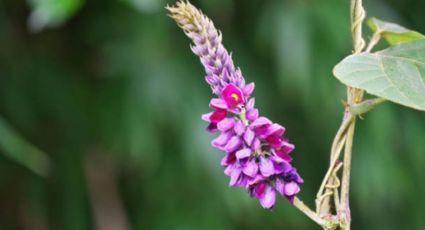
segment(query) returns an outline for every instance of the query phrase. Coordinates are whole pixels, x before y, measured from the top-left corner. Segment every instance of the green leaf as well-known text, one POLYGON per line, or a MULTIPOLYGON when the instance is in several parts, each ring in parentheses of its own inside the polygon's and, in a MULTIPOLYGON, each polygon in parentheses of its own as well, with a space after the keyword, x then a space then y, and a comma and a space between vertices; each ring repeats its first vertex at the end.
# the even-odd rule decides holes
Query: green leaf
POLYGON ((368 22, 369 27, 375 32, 380 33, 381 36, 386 39, 389 44, 394 45, 403 42, 412 41, 420 39, 425 38, 425 36, 415 31, 407 29, 397 24, 384 21, 375 18, 369 18, 368 22))
POLYGON ((82 6, 85 0, 27 0, 32 7, 32 11, 28 20, 28 26, 30 30, 34 32, 38 32, 46 28, 57 27, 61 25, 74 15, 82 6))
POLYGON ((425 111, 425 39, 401 43, 387 49, 374 53, 365 53, 350 55, 336 65, 333 71, 335 76, 343 83, 349 86, 365 90, 369 93, 414 109, 425 111))
POLYGON ((48 174, 50 163, 50 158, 43 152, 25 140, 19 135, 0 117, 0 151, 13 160, 26 167, 30 170, 39 175, 44 176, 48 174))

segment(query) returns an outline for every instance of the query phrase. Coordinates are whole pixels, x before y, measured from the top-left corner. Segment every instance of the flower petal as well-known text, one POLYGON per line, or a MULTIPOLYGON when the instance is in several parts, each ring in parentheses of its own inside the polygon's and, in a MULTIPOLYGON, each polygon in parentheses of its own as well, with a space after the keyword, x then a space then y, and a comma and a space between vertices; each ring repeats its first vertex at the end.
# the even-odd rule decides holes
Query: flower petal
POLYGON ((254 121, 251 123, 250 128, 254 129, 259 127, 262 126, 266 125, 270 125, 273 123, 270 120, 264 117, 260 117, 258 118, 254 121))
POLYGON ((251 95, 255 87, 255 83, 253 82, 252 82, 248 84, 242 89, 244 95, 247 96, 251 95))
POLYGON ((228 143, 232 136, 232 133, 230 132, 223 132, 216 138, 212 140, 211 145, 216 148, 221 149, 228 143))
POLYGON ((231 180, 230 178, 229 186, 235 186, 235 185, 237 182, 240 176, 242 171, 241 168, 237 167, 238 168, 235 168, 232 172, 230 176, 231 180))
POLYGON ((246 110, 248 111, 254 109, 255 103, 255 98, 252 98, 247 102, 246 106, 246 110))
MULTIPOLYGON (((274 149, 273 151, 272 149, 272 154, 273 152, 276 157, 280 159, 286 161, 286 162, 290 162, 292 161, 292 157, 284 151, 283 151, 280 149, 274 149)), ((276 160, 279 161, 278 159, 276 160)))
POLYGON ((210 102, 209 107, 213 109, 222 109, 226 110, 228 108, 226 103, 227 102, 220 98, 212 98, 210 102))
POLYGON ((258 172, 258 165, 256 161, 255 163, 255 159, 252 159, 248 161, 243 169, 243 173, 246 175, 251 177, 255 177, 255 176, 258 172))
POLYGON ((227 152, 231 152, 235 151, 241 146, 242 142, 241 138, 237 136, 233 136, 228 142, 224 148, 225 151, 227 152))
POLYGON ((220 131, 224 132, 234 127, 235 123, 235 120, 236 119, 228 117, 230 118, 225 118, 219 122, 217 123, 217 127, 220 131))
POLYGON ((229 153, 224 156, 221 161, 221 165, 223 166, 227 166, 232 164, 236 161, 236 157, 234 152, 230 153, 229 153))
POLYGON ((226 102, 228 108, 232 108, 239 104, 244 102, 244 96, 242 92, 239 88, 232 84, 229 84, 222 90, 221 95, 222 99, 226 102))
MULTIPOLYGON (((271 135, 266 137, 267 142, 273 147, 276 148, 281 146, 282 144, 282 137, 277 135, 271 135)), ((265 136, 266 136, 266 134, 262 135, 265 136)))
POLYGON ((261 174, 265 177, 268 177, 274 174, 275 174, 274 166, 272 161, 269 159, 264 157, 260 157, 260 164, 259 166, 261 174))
POLYGON ((300 188, 298 184, 294 182, 290 182, 286 184, 285 185, 285 189, 284 191, 286 196, 292 196, 296 194, 300 191, 300 188))
POLYGON ((275 135, 279 136, 283 135, 283 134, 285 130, 286 129, 282 126, 278 124, 275 123, 269 126, 267 131, 265 135, 269 136, 270 135, 275 135))
POLYGON ((246 158, 250 156, 252 151, 250 150, 252 149, 247 148, 243 148, 245 149, 242 149, 236 152, 236 156, 239 160, 240 159, 246 158))
POLYGON ((243 134, 244 134, 246 126, 245 128, 245 125, 241 122, 243 121, 238 120, 234 126, 234 130, 237 135, 240 136, 243 134))
POLYGON ((246 187, 246 186, 248 182, 248 177, 247 177, 242 174, 239 177, 239 178, 236 183, 235 186, 240 187, 246 187))
POLYGON ((285 195, 285 185, 284 181, 280 179, 276 179, 275 184, 275 188, 282 196, 285 195))
POLYGON ((207 131, 211 133, 215 133, 217 130, 218 132, 217 127, 217 123, 210 123, 206 129, 207 131))
POLYGON ((256 185, 255 184, 254 191, 254 195, 255 197, 260 198, 264 196, 264 192, 267 186, 265 182, 263 182, 265 181, 261 182, 256 185))
POLYGON ((225 168, 224 173, 225 175, 230 176, 235 168, 235 166, 236 165, 232 164, 230 165, 229 165, 225 168))
MULTIPOLYGON (((279 162, 275 161, 273 161, 273 163, 275 174, 287 173, 288 172, 292 169, 292 167, 288 162, 284 161, 279 162)), ((275 159, 278 157, 273 157, 273 159, 275 159)))
POLYGON ((259 147, 261 143, 261 142, 258 138, 254 138, 253 143, 252 141, 251 149, 254 151, 256 151, 259 147))
POLYGON ((257 173, 255 176, 256 177, 254 177, 249 180, 247 185, 250 186, 252 186, 258 183, 260 183, 261 180, 262 182, 265 178, 262 175, 257 173))
POLYGON ((282 143, 281 150, 288 154, 294 150, 295 146, 292 144, 286 141, 285 141, 282 143))
POLYGON ((246 118, 251 121, 253 121, 257 119, 259 115, 259 113, 257 109, 253 108, 253 109, 248 110, 246 114, 246 118))
POLYGON ((252 143, 254 139, 255 135, 255 134, 251 129, 247 128, 244 135, 244 139, 247 145, 250 146, 251 146, 252 143))
POLYGON ((260 198, 259 199, 260 203, 263 207, 264 208, 269 209, 273 208, 273 207, 275 203, 276 196, 276 192, 272 187, 268 186, 267 186, 266 190, 265 188, 264 196, 260 198))
POLYGON ((213 111, 202 115, 201 119, 202 117, 202 121, 203 120, 207 122, 211 122, 210 118, 213 113, 213 111))
POLYGON ((214 111, 209 118, 209 120, 213 123, 217 123, 225 118, 227 113, 226 110, 218 109, 214 111))

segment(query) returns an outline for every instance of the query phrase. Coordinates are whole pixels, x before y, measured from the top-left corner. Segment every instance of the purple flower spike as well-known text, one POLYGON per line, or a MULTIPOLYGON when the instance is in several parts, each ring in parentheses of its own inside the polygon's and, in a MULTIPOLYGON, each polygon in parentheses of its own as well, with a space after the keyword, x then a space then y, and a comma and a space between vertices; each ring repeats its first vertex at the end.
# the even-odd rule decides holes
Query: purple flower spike
POLYGON ((227 153, 220 163, 225 168, 224 172, 230 179, 229 186, 245 187, 251 196, 257 198, 262 206, 267 209, 273 208, 276 200, 276 194, 280 194, 292 202, 295 196, 300 190, 300 184, 304 182, 295 169, 291 164, 292 158, 290 154, 294 148, 293 144, 289 143, 287 139, 283 137, 285 131, 284 127, 271 121, 267 118, 259 116, 259 111, 255 107, 255 99, 251 97, 255 87, 253 82, 245 84, 245 80, 239 68, 235 67, 231 57, 222 44, 222 35, 214 26, 213 22, 188 2, 180 1, 173 7, 167 7, 170 15, 184 31, 187 36, 193 40, 192 50, 200 59, 206 71, 205 81, 210 85, 215 97, 211 99, 209 106, 213 111, 202 116, 203 120, 209 123, 207 130, 211 132, 220 132, 220 135, 211 142, 212 146, 227 153))

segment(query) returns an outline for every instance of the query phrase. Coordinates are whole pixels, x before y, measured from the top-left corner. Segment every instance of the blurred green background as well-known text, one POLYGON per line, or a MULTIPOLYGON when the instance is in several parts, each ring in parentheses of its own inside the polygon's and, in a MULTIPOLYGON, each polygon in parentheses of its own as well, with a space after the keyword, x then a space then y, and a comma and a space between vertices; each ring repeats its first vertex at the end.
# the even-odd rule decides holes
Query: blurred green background
MULTIPOLYGON (((211 92, 203 78, 203 68, 189 49, 189 41, 166 13, 164 6, 175 2, 160 0, 0 0, 0 229, 62 229, 67 230, 104 229, 320 229, 280 197, 273 211, 263 210, 256 200, 250 198, 243 189, 230 188, 219 162, 223 154, 210 147, 209 143, 213 136, 204 131, 206 125, 199 116, 207 110, 211 92)), ((305 0, 301 1, 275 0, 192 0, 194 4, 211 17, 224 36, 224 44, 233 54, 235 62, 242 70, 247 80, 256 82, 255 96, 261 113, 286 126, 287 135, 296 146, 294 163, 305 180, 300 197, 311 206, 328 163, 330 145, 342 116, 341 100, 345 99, 345 89, 332 75, 332 67, 351 51, 348 0, 305 0)), ((393 104, 384 103, 358 123, 354 147, 351 201, 354 229, 425 229, 425 166, 425 114, 393 104)), ((395 22, 423 33, 425 29, 425 0, 373 0, 364 2, 368 15, 395 22)), ((365 27, 366 38, 370 34, 365 27)))

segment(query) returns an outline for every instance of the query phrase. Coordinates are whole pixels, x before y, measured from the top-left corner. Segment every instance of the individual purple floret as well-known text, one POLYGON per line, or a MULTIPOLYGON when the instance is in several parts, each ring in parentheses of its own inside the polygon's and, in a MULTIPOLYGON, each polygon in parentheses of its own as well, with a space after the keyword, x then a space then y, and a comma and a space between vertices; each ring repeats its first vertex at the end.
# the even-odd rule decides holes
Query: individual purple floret
POLYGON ((259 112, 255 107, 255 99, 250 97, 254 89, 254 83, 246 84, 239 68, 235 68, 231 57, 221 43, 222 37, 219 31, 214 27, 213 22, 188 2, 177 2, 175 7, 167 7, 171 16, 193 42, 192 50, 200 59, 205 68, 207 75, 205 79, 211 87, 213 92, 218 97, 211 99, 209 106, 213 110, 202 116, 203 120, 209 123, 207 130, 213 133, 219 133, 218 137, 211 141, 212 146, 227 153, 221 161, 221 165, 225 168, 224 173, 230 177, 229 186, 245 187, 251 196, 258 199, 263 207, 269 209, 274 206, 277 193, 288 198, 291 203, 295 196, 300 190, 299 184, 303 182, 296 170, 291 164, 292 158, 289 154, 294 149, 294 145, 290 143, 283 136, 285 128, 278 124, 272 122, 267 118, 259 116, 259 112))

